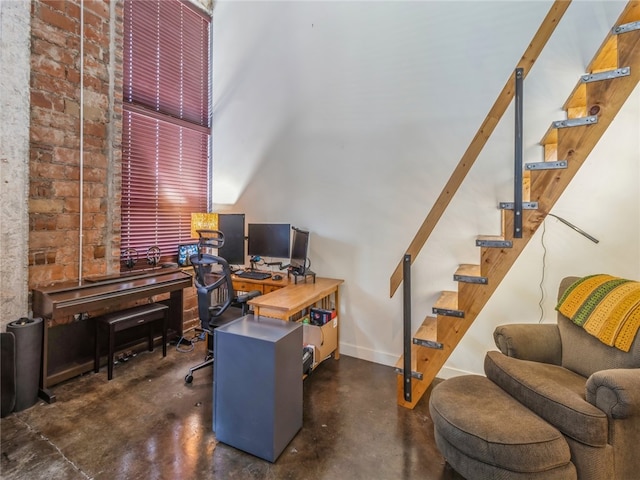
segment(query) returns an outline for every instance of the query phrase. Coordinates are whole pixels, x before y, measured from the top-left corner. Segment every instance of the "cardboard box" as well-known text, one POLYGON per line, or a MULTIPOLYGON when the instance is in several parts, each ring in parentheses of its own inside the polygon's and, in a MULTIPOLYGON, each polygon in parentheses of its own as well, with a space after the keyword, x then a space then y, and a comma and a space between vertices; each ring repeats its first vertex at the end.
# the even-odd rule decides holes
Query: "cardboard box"
POLYGON ((308 324, 303 324, 303 343, 313 345, 314 347, 314 367, 321 362, 333 352, 338 347, 338 318, 336 317, 321 327, 308 324))

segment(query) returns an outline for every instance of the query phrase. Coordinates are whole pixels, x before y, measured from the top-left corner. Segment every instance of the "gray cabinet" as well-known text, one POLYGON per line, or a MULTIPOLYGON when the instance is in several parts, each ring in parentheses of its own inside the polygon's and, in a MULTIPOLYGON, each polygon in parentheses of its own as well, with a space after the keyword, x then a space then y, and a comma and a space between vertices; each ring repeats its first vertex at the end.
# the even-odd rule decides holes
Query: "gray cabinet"
POLYGON ((302 356, 303 334, 301 324, 265 317, 247 315, 214 330, 214 369, 213 396, 214 400, 213 425, 217 440, 269 461, 274 462, 302 426, 302 400, 303 396, 302 377, 302 356))

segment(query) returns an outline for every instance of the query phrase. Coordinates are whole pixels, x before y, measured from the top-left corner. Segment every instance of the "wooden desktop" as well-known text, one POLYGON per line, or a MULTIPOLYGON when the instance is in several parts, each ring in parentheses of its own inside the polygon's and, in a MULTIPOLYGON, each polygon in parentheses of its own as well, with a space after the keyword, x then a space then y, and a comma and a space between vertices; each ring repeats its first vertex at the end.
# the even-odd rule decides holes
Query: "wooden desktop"
MULTIPOLYGON (((333 308, 340 313, 340 302, 339 287, 345 280, 320 277, 315 277, 315 282, 309 277, 302 280, 298 278, 296 283, 294 276, 284 274, 282 280, 276 280, 269 278, 262 280, 243 278, 233 275, 234 290, 243 291, 260 290, 263 294, 247 302, 253 309, 255 315, 276 318, 287 321, 297 321, 308 312, 308 309, 314 306, 329 310, 333 308)), ((334 358, 339 360, 339 325, 338 327, 338 346, 334 352, 334 358)))

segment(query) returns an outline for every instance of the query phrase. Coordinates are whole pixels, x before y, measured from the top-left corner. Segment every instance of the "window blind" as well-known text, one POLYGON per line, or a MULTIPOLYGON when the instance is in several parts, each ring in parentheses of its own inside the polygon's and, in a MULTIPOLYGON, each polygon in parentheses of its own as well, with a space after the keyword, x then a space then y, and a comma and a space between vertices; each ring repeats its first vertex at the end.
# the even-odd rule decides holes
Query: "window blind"
POLYGON ((179 243, 190 243, 190 216, 192 212, 202 212, 207 210, 210 123, 209 116, 209 38, 210 18, 189 5, 178 0, 125 0, 124 19, 123 76, 123 107, 121 235, 121 249, 134 248, 142 255, 151 245, 160 247, 163 257, 176 256, 179 243))

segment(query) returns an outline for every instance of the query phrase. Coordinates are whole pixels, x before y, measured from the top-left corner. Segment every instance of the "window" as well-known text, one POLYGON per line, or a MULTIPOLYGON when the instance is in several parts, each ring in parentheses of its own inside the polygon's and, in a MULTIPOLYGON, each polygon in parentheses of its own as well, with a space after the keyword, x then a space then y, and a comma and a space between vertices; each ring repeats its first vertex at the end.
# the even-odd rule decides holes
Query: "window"
POLYGON ((210 18, 187 3, 176 0, 125 0, 124 16, 123 81, 123 110, 121 236, 121 249, 133 248, 142 254, 150 247, 156 245, 161 249, 163 257, 176 255, 178 244, 190 242, 190 212, 207 211, 210 132, 209 101, 209 42, 210 18))

